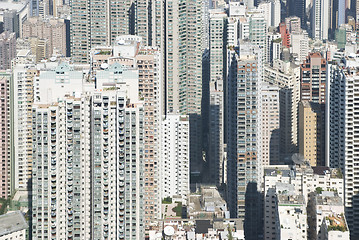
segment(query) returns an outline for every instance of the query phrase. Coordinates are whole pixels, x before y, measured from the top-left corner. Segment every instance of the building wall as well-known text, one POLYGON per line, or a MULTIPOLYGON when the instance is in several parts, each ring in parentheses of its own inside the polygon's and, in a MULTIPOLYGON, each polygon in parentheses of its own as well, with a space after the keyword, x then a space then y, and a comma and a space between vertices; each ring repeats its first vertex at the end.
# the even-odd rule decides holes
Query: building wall
POLYGON ((0 236, 0 240, 6 240, 13 239, 22 240, 26 240, 26 229, 22 229, 24 230, 19 231, 4 235, 5 236, 0 236))
MULTIPOLYGON (((227 82, 227 100, 228 105, 227 120, 227 139, 228 158, 227 162, 228 176, 228 201, 231 215, 240 218, 248 217, 253 220, 261 215, 256 213, 254 209, 259 210, 261 206, 256 200, 260 198, 256 193, 261 181, 262 154, 261 150, 262 128, 261 118, 262 110, 261 96, 262 71, 262 51, 256 46, 248 43, 240 44, 239 55, 232 50, 229 54, 229 78, 227 82), (252 207, 245 208, 250 201, 252 207)), ((247 229, 253 234, 252 237, 256 237, 256 229, 247 229)), ((246 226, 251 226, 251 223, 246 226)))
POLYGON ((11 194, 11 167, 12 165, 10 161, 10 95, 9 89, 10 81, 10 72, 0 72, 0 95, 1 101, 0 110, 1 125, 0 138, 2 139, 2 143, 0 153, 1 164, 0 165, 1 172, 0 177, 1 182, 0 189, 0 198, 7 199, 11 194))

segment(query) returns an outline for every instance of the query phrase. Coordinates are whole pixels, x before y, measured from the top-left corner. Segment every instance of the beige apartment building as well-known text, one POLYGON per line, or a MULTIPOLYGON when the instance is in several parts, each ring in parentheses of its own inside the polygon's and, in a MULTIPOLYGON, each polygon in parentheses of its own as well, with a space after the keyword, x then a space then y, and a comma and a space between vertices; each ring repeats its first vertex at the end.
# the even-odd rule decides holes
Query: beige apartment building
MULTIPOLYGON (((60 53, 66 56, 66 26, 63 19, 54 19, 56 18, 48 19, 44 19, 37 17, 32 17, 27 20, 23 25, 23 38, 28 39, 26 38, 36 37, 40 39, 48 39, 49 49, 49 53, 51 57, 55 49, 60 53)), ((39 41, 40 44, 44 41, 39 41)))
POLYGON ((321 162, 325 160, 320 156, 324 155, 324 141, 322 141, 322 136, 324 132, 321 120, 323 116, 320 104, 307 101, 301 101, 299 105, 299 123, 298 136, 299 153, 303 155, 305 159, 309 161, 311 166, 323 165, 321 162))

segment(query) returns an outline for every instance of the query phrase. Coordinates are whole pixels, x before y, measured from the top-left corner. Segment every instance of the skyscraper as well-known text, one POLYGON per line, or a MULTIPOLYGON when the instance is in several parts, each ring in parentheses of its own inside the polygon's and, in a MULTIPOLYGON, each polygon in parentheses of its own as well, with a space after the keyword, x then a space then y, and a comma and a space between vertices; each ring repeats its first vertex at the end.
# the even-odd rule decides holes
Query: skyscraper
MULTIPOLYGON (((280 145, 281 159, 284 160, 289 158, 292 154, 297 152, 298 114, 298 104, 300 100, 300 70, 299 66, 294 65, 289 62, 285 62, 280 60, 275 60, 272 67, 268 66, 264 66, 264 81, 265 81, 280 88, 279 94, 280 108, 280 145)), ((279 162, 283 164, 283 161, 279 162)))
MULTIPOLYGON (((111 78, 107 79, 108 76, 101 73, 97 76, 97 71, 104 67, 108 67, 108 64, 119 63, 125 66, 129 69, 138 69, 138 90, 140 99, 144 102, 145 121, 144 126, 145 131, 144 148, 145 153, 144 158, 145 164, 144 168, 145 200, 144 198, 146 223, 149 224, 152 219, 156 219, 161 217, 161 210, 160 205, 161 201, 160 190, 160 140, 160 133, 162 117, 164 113, 164 88, 162 55, 160 50, 156 47, 150 47, 142 45, 142 38, 137 36, 129 35, 124 35, 116 38, 113 46, 101 46, 91 49, 92 66, 97 78, 97 87, 107 83, 110 80, 115 85, 116 79, 111 78)), ((133 77, 129 76, 124 72, 124 78, 129 79, 133 77)))
POLYGON ((223 159, 224 147, 224 86, 226 76, 225 72, 226 64, 226 50, 227 40, 226 36, 227 26, 227 17, 225 13, 220 10, 211 10, 210 15, 210 33, 209 50, 210 54, 209 63, 210 72, 209 89, 209 97, 208 132, 209 139, 208 154, 209 172, 206 174, 211 182, 220 185, 224 181, 223 177, 224 167, 223 159))
POLYGON ((329 20, 329 0, 315 0, 313 1, 312 14, 311 24, 312 34, 311 32, 313 40, 314 39, 325 40, 329 39, 328 38, 329 20))
POLYGON ((352 58, 346 56, 340 59, 342 63, 339 62, 328 65, 328 91, 327 110, 328 112, 326 121, 328 125, 327 130, 327 163, 331 167, 340 167, 344 173, 345 185, 344 198, 346 218, 350 229, 351 239, 357 239, 359 235, 359 227, 357 223, 359 219, 358 207, 359 201, 358 181, 356 181, 359 175, 358 169, 356 167, 358 163, 358 159, 357 154, 359 153, 358 142, 356 131, 358 124, 356 120, 359 116, 356 107, 358 101, 356 96, 359 92, 358 84, 359 79, 357 70, 359 66, 359 60, 357 55, 352 58))
POLYGON ((306 60, 305 60, 301 66, 301 100, 307 100, 316 102, 321 103, 325 103, 326 91, 326 61, 319 52, 315 53, 310 53, 306 60))
POLYGON ((324 166, 325 151, 324 150, 325 140, 324 135, 325 133, 324 116, 323 108, 321 104, 304 100, 300 102, 299 106, 298 123, 299 121, 298 130, 298 139, 299 153, 303 155, 306 160, 308 160, 311 166, 324 166))
POLYGON ((262 84, 261 96, 262 100, 262 119, 260 120, 262 124, 262 143, 261 147, 262 155, 261 153, 262 161, 262 165, 268 165, 280 162, 280 100, 279 96, 280 92, 280 88, 276 85, 272 85, 264 81, 262 84))
POLYGON ((168 114, 162 123, 161 130, 161 191, 162 199, 168 197, 180 196, 184 199, 187 199, 188 194, 190 193, 189 186, 190 181, 189 162, 189 122, 187 116, 183 115, 168 114))
POLYGON ((254 223, 260 224, 261 212, 261 199, 258 194, 258 190, 261 183, 262 167, 261 143, 262 135, 262 130, 261 115, 262 111, 261 98, 261 86, 263 79, 262 51, 259 47, 249 43, 241 42, 239 48, 229 52, 229 69, 227 85, 228 109, 227 116, 227 144, 228 158, 227 162, 228 194, 228 203, 230 208, 231 216, 246 219, 245 231, 250 235, 246 235, 246 239, 257 239, 260 230, 261 228, 254 223))
POLYGON ((47 236, 52 237, 82 239, 86 238, 107 239, 111 238, 124 239, 144 239, 144 177, 143 173, 144 165, 144 126, 145 118, 143 103, 139 100, 138 87, 138 71, 134 69, 127 69, 118 63, 113 63, 105 70, 97 71, 97 76, 100 80, 97 91, 93 90, 95 85, 87 83, 87 90, 76 88, 75 93, 64 85, 73 86, 79 83, 86 87, 87 76, 82 74, 83 69, 76 70, 67 64, 63 64, 56 67, 56 71, 43 71, 37 83, 41 89, 50 82, 54 87, 60 87, 67 90, 54 92, 47 94, 43 90, 39 91, 40 96, 35 93, 36 102, 33 108, 33 152, 35 169, 33 171, 33 240, 47 236))
POLYGON ((38 71, 33 64, 17 64, 13 69, 12 77, 13 81, 10 85, 10 97, 13 108, 13 117, 12 121, 13 125, 12 132, 12 139, 13 147, 11 150, 11 160, 14 164, 14 176, 12 177, 14 182, 14 189, 28 190, 28 185, 31 178, 32 160, 32 128, 30 123, 32 118, 32 109, 34 91, 33 87, 34 80, 38 75, 38 71))
POLYGON ((0 156, 0 161, 1 159, 0 166, 0 178, 1 182, 0 189, 0 198, 7 199, 11 195, 12 189, 11 182, 12 184, 11 178, 12 174, 11 168, 13 164, 11 163, 10 158, 11 143, 10 140, 10 121, 11 123, 10 114, 10 100, 9 91, 10 79, 11 75, 10 72, 0 71, 0 93, 1 103, 0 107, 1 111, 1 129, 0 134, 2 141, 0 156))
POLYGON ((92 0, 90 1, 76 0, 71 2, 72 17, 71 22, 71 55, 73 58, 74 62, 81 63, 89 63, 89 51, 94 47, 100 45, 110 45, 115 40, 117 36, 125 34, 134 34, 135 18, 134 20, 135 12, 135 2, 130 0, 110 2, 109 0, 104 1, 92 0))

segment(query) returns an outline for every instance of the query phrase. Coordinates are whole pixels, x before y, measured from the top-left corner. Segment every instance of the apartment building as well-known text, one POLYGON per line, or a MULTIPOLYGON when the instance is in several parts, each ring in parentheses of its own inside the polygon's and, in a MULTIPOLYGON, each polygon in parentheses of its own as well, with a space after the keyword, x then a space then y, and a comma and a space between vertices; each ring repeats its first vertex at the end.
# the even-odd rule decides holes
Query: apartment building
POLYGON ((10 111, 10 83, 11 75, 10 71, 0 71, 0 93, 1 103, 0 108, 1 128, 0 135, 2 142, 0 153, 0 161, 1 159, 0 166, 0 178, 1 182, 0 189, 0 198, 7 199, 11 195, 12 191, 12 183, 11 178, 13 174, 11 170, 12 163, 10 157, 11 146, 10 131, 11 133, 10 124, 10 116, 11 118, 10 111))
POLYGON ((190 192, 189 185, 190 181, 189 158, 189 124, 188 116, 182 115, 168 114, 162 122, 161 131, 161 164, 160 162, 161 170, 161 198, 179 196, 186 200, 190 192))
POLYGON ((356 179, 359 173, 356 168, 358 147, 357 142, 356 131, 357 123, 355 119, 357 118, 356 104, 357 100, 356 95, 358 91, 357 83, 359 82, 358 73, 359 59, 357 55, 349 56, 344 56, 339 60, 328 66, 328 102, 326 108, 328 114, 326 119, 327 129, 327 138, 326 147, 327 145, 326 161, 329 166, 341 168, 344 174, 345 182, 345 194, 344 199, 346 218, 350 230, 351 238, 355 238, 359 236, 359 228, 356 223, 359 219, 357 208, 359 199, 358 198, 359 191, 357 187, 358 185, 356 179))

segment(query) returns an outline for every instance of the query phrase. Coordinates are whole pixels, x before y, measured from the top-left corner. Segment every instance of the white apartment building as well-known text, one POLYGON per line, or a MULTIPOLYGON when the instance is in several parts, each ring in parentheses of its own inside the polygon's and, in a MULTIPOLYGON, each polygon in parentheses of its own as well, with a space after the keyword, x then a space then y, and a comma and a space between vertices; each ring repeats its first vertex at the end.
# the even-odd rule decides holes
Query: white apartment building
POLYGON ((230 46, 234 46, 238 45, 239 31, 239 21, 237 18, 231 17, 229 19, 228 17, 227 30, 227 45, 230 46))
POLYGON ((264 81, 279 87, 280 114, 281 144, 280 142, 281 150, 281 160, 289 156, 290 157, 293 153, 297 152, 297 129, 298 121, 297 117, 298 113, 298 105, 300 98, 300 70, 299 66, 280 60, 275 60, 272 67, 267 65, 264 66, 264 81))
POLYGON ((344 206, 342 199, 334 192, 328 191, 324 191, 320 193, 311 193, 308 202, 308 223, 309 227, 308 232, 308 238, 311 239, 325 240, 332 239, 332 240, 337 239, 349 240, 349 230, 346 222, 344 206))
POLYGON ((304 30, 300 32, 295 32, 291 33, 290 37, 291 45, 291 53, 294 55, 296 64, 302 64, 308 55, 309 49, 309 40, 307 32, 304 30))
POLYGON ((279 90, 279 86, 271 85, 263 81, 261 95, 262 93, 262 121, 261 119, 262 126, 262 165, 269 165, 280 161, 280 113, 279 90))
POLYGON ((351 238, 355 239, 359 237, 359 227, 357 223, 359 220, 359 213, 358 208, 359 200, 358 196, 359 192, 359 184, 357 180, 359 176, 359 171, 356 166, 358 163, 358 156, 359 150, 357 134, 358 123, 356 120, 358 117, 357 107, 358 101, 357 96, 359 92, 359 86, 358 88, 359 78, 358 70, 359 64, 359 55, 350 54, 349 56, 345 56, 332 65, 328 64, 327 83, 327 99, 328 99, 326 107, 327 113, 327 118, 326 122, 327 126, 327 147, 326 162, 331 167, 337 167, 341 168, 344 174, 345 182, 345 193, 344 200, 346 217, 350 230, 351 238))
POLYGON ((129 71, 133 74, 128 78, 123 78, 124 67, 118 63, 114 63, 107 69, 97 71, 97 76, 115 80, 115 84, 102 82, 100 90, 94 90, 93 85, 86 83, 90 78, 80 69, 74 70, 72 65, 60 65, 47 72, 43 70, 36 84, 38 89, 44 89, 48 82, 62 91, 34 95, 39 97, 32 110, 33 152, 34 164, 33 173, 33 219, 35 219, 32 230, 34 239, 46 237, 50 238, 97 239, 143 239, 145 222, 144 199, 144 170, 145 166, 144 155, 144 131, 145 116, 143 103, 139 101, 138 80, 138 71, 129 71), (79 85, 76 90, 65 85, 72 82, 79 85))
POLYGON ((143 173, 144 163, 142 158, 143 154, 143 107, 141 103, 129 103, 124 91, 103 91, 83 94, 79 97, 68 96, 56 103, 46 105, 42 104, 35 104, 33 108, 33 126, 37 133, 33 135, 34 157, 33 184, 33 239, 48 238, 61 238, 86 239, 90 238, 103 239, 115 238, 122 239, 144 239, 143 186, 143 173))
POLYGON ((190 181, 189 168, 189 124, 188 116, 182 115, 168 114, 162 122, 161 129, 161 160, 160 164, 161 168, 161 198, 180 196, 184 199, 187 199, 187 196, 190 192, 189 185, 190 181))
POLYGON ((28 190, 28 182, 31 177, 32 155, 32 139, 31 134, 32 130, 31 125, 31 109, 33 101, 33 83, 34 79, 38 74, 38 72, 34 65, 26 64, 18 64, 13 69, 12 82, 10 85, 10 99, 12 106, 13 116, 12 141, 13 147, 11 150, 12 161, 14 164, 14 175, 12 178, 14 183, 14 190, 17 189, 28 190))
POLYGON ((117 37, 113 46, 100 46, 92 49, 90 56, 93 62, 91 62, 96 79, 96 88, 101 90, 116 88, 126 83, 126 88, 127 96, 133 100, 138 99, 144 102, 145 119, 144 126, 145 130, 144 157, 145 165, 144 170, 145 188, 145 208, 146 224, 149 224, 152 219, 161 218, 161 205, 160 186, 160 165, 159 161, 160 157, 160 131, 162 116, 165 112, 164 95, 163 65, 161 52, 158 48, 143 46, 141 37, 130 35, 123 35, 117 37), (115 72, 123 72, 119 75, 115 72))
POLYGON ((267 26, 278 27, 280 22, 281 14, 281 4, 279 0, 272 0, 265 2, 266 1, 261 2, 258 6, 257 9, 262 12, 265 19, 267 23, 267 26))
POLYGON ((268 28, 267 23, 265 19, 261 13, 258 13, 254 12, 249 18, 249 38, 252 43, 264 49, 263 56, 263 61, 268 61, 268 56, 269 54, 267 50, 267 38, 268 28))
POLYGON ((284 239, 306 239, 307 233, 307 215, 306 210, 307 204, 310 198, 310 194, 315 192, 326 191, 336 192, 340 196, 344 196, 344 188, 342 176, 338 170, 329 170, 329 168, 323 167, 311 168, 308 164, 304 164, 291 166, 277 165, 266 166, 264 169, 264 193, 265 197, 264 212, 264 239, 272 239, 281 236, 281 238, 285 235, 284 239))
POLYGON ((209 63, 209 101, 208 124, 208 128, 209 144, 207 156, 209 167, 209 182, 219 185, 224 182, 223 175, 225 170, 223 161, 224 145, 224 84, 226 77, 226 51, 227 42, 226 44, 227 20, 227 15, 221 10, 213 9, 210 13, 210 35, 209 54, 210 52, 209 63))
POLYGON ((268 61, 272 63, 275 59, 280 59, 282 50, 282 43, 281 36, 279 33, 273 32, 268 32, 268 34, 266 38, 267 44, 267 48, 266 50, 268 54, 268 61))
POLYGON ((329 10, 329 6, 330 6, 329 0, 314 0, 312 4, 312 17, 311 21, 312 37, 313 39, 326 40, 328 39, 329 19, 330 14, 329 10))
POLYGON ((228 203, 231 216, 243 219, 246 217, 249 228, 249 232, 253 238, 257 238, 260 233, 256 231, 261 228, 256 224, 261 223, 261 202, 258 193, 262 180, 262 111, 262 92, 263 72, 262 49, 252 43, 240 42, 239 49, 228 51, 228 66, 227 95, 227 129, 227 161, 228 203), (251 202, 250 208, 246 203, 251 202))

